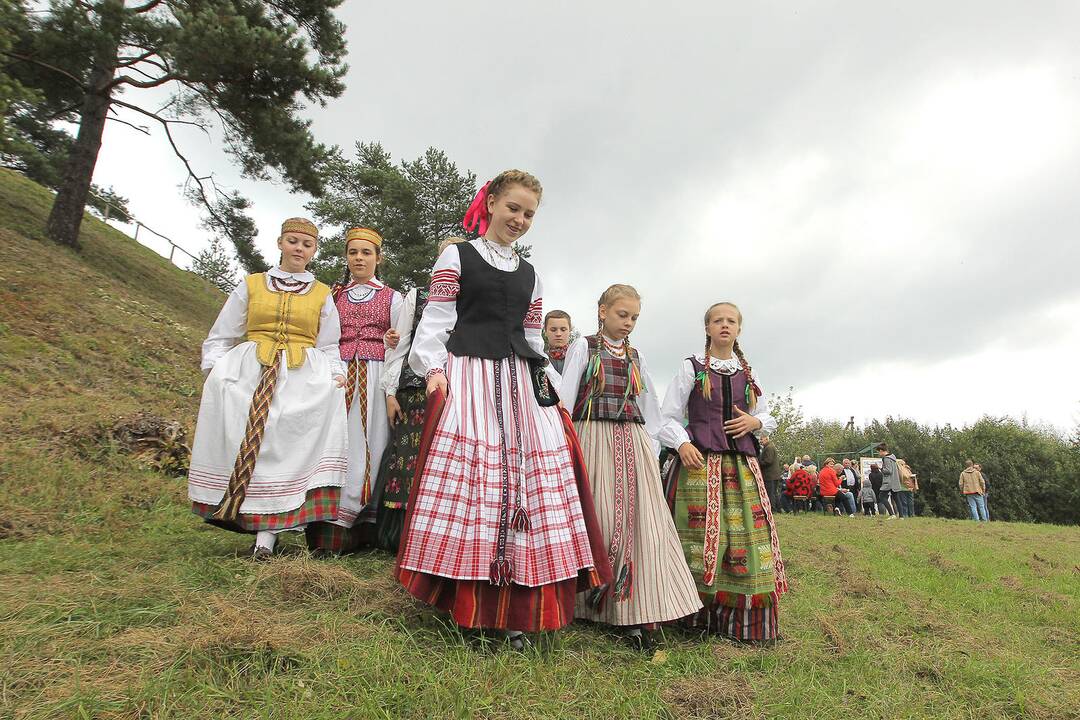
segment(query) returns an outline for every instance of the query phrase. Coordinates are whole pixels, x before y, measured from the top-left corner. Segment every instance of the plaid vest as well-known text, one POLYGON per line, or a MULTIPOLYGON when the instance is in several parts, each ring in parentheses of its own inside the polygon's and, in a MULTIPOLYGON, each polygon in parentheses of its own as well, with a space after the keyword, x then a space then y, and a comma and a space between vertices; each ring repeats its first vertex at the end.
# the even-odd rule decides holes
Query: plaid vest
MULTIPOLYGON (((599 395, 592 395, 590 409, 584 407, 592 388, 583 374, 574 408, 573 419, 576 421, 589 419, 628 422, 644 424, 645 420, 634 397, 628 398, 625 395, 628 383, 628 359, 613 356, 603 348, 598 335, 586 337, 590 359, 599 350, 605 383, 599 395)), ((636 349, 631 347, 630 356, 640 369, 640 363, 636 349)))

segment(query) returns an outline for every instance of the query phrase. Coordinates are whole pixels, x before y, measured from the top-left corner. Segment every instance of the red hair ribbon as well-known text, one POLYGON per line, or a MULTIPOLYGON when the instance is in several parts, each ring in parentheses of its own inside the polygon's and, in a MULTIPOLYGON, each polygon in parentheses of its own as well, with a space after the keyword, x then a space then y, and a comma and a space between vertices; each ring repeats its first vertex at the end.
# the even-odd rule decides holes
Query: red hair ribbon
POLYGON ((489 217, 487 206, 488 189, 490 184, 490 180, 480 188, 469 207, 462 222, 464 229, 470 232, 474 231, 478 227, 480 236, 485 234, 488 227, 489 217))

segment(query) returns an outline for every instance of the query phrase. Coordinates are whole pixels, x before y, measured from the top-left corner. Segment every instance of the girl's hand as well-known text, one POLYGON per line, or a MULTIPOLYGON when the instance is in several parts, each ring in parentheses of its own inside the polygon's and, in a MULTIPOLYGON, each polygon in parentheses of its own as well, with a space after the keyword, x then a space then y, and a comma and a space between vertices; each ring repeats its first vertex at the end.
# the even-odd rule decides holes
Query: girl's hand
POLYGON ((704 458, 698 449, 689 442, 685 442, 679 447, 678 451, 682 464, 686 467, 692 469, 700 469, 704 467, 704 458))
POLYGON ((448 394, 448 383, 444 372, 438 372, 433 374, 428 378, 427 385, 427 395, 429 396, 437 390, 439 389, 448 394))
POLYGON ((757 418, 743 411, 737 407, 733 407, 738 417, 724 423, 725 433, 731 435, 735 440, 763 427, 762 422, 757 418))
POLYGON ((390 349, 395 349, 400 341, 400 334, 395 329, 391 328, 384 335, 384 344, 390 349))
POLYGON ((393 395, 386 396, 386 402, 387 416, 391 427, 395 426, 397 421, 403 421, 405 417, 395 396, 393 395))
POLYGON ((335 384, 337 388, 344 388, 346 384, 346 377, 340 374, 332 376, 335 384))

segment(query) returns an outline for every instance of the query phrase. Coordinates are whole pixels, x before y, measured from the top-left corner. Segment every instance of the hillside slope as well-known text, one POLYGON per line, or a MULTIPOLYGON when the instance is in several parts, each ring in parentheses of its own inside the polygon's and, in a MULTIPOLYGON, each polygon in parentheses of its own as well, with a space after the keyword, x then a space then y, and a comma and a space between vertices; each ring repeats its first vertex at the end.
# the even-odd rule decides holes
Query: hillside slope
POLYGON ((221 293, 94 219, 85 223, 83 252, 60 249, 40 237, 51 195, 13 174, 0 172, 0 241, 11 251, 0 275, 0 718, 401 717, 885 718, 1078 718, 1080 709, 1080 528, 918 519, 887 523, 868 518, 783 517, 778 524, 793 588, 780 609, 784 641, 774 648, 749 648, 668 629, 663 652, 651 660, 637 655, 600 627, 576 625, 525 654, 492 651, 409 600, 390 578, 391 558, 375 553, 315 562, 291 539, 285 556, 259 567, 238 556, 247 540, 200 523, 187 511, 184 480, 144 469, 107 432, 119 419, 143 410, 180 422, 191 430, 201 384, 197 348, 223 299, 221 293))

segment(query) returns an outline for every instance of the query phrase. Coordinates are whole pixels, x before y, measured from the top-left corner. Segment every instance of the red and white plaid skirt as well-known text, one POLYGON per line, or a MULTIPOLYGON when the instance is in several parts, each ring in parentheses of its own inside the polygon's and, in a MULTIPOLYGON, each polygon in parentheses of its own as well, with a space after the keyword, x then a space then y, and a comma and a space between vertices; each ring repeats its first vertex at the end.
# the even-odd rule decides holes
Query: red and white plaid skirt
POLYGON ((568 444, 558 407, 541 408, 535 400, 526 362, 516 356, 497 361, 450 355, 447 362, 448 398, 411 500, 411 517, 398 561, 400 568, 460 580, 489 580, 499 544, 500 526, 521 507, 528 516, 528 529, 506 532, 504 557, 511 561, 511 582, 531 588, 577 577, 579 572, 594 565, 568 444))

